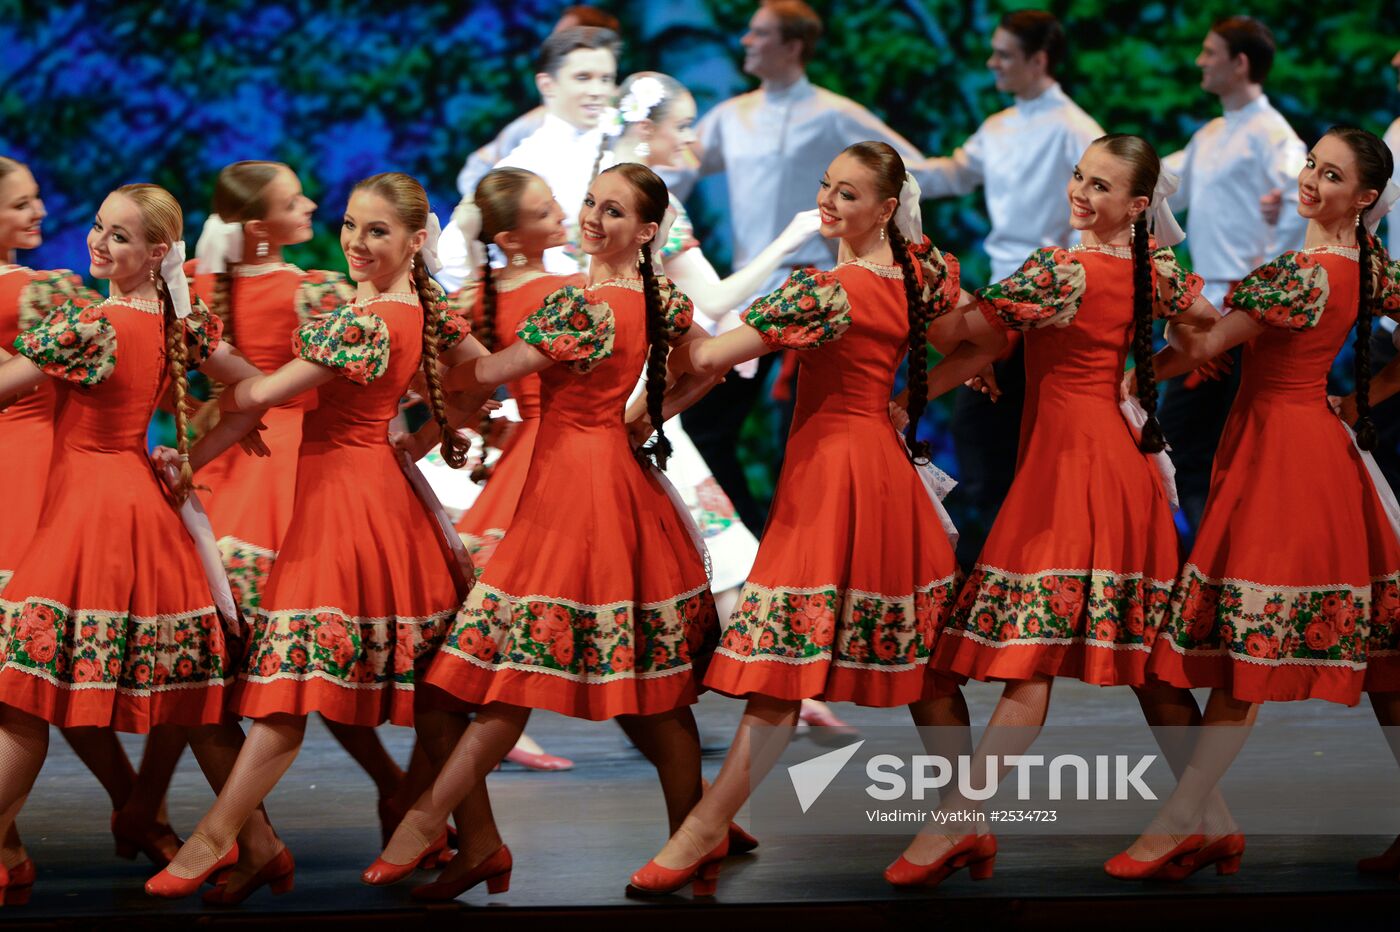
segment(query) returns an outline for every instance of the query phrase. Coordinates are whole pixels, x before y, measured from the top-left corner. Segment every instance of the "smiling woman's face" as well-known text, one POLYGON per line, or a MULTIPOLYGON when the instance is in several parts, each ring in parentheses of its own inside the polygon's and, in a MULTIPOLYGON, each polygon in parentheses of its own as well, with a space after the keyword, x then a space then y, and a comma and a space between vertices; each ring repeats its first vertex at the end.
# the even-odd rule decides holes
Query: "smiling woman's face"
POLYGON ((819 183, 817 201, 821 221, 820 234, 825 238, 860 239, 887 222, 897 204, 896 198, 879 198, 877 175, 871 170, 850 154, 841 154, 833 161, 819 183))

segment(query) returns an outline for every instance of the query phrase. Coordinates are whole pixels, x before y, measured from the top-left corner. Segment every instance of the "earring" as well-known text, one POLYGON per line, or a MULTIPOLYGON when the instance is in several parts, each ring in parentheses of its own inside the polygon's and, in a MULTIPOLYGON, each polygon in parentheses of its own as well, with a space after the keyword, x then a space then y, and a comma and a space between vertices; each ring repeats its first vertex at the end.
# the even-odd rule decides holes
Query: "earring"
POLYGON ((526 258, 522 253, 517 253, 512 256, 510 262, 513 267, 523 267, 527 262, 526 258))
POLYGON ((886 232, 884 227, 881 227, 879 237, 882 242, 886 239, 886 232))
POLYGON ((154 283, 156 280, 156 272, 153 267, 149 272, 150 281, 154 283))
POLYGON ((635 148, 635 154, 640 158, 644 159, 649 157, 651 153, 649 143, 645 142, 640 142, 635 148))
POLYGON ((269 253, 269 246, 266 240, 259 241, 255 249, 255 255, 259 258, 265 258, 269 253))
POLYGON ((1134 243, 1135 241, 1136 218, 1130 219, 1129 234, 1130 244, 1134 243))

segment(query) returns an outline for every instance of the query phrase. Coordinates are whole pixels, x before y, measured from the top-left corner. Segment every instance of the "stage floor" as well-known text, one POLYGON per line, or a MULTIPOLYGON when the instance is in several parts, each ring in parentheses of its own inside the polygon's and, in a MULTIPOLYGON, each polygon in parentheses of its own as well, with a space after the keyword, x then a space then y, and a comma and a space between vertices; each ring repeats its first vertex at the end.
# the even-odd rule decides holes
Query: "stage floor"
MULTIPOLYGON (((1007 836, 1003 838, 994 878, 976 884, 962 871, 934 891, 895 891, 882 880, 881 869, 901 851, 902 840, 886 837, 763 836, 757 852, 726 861, 715 901, 694 903, 686 893, 657 902, 625 898, 626 879, 664 842, 665 816, 653 770, 610 723, 588 723, 540 712, 529 730, 548 750, 574 758, 575 770, 550 774, 506 768, 488 782, 500 824, 515 857, 511 891, 494 897, 477 887, 456 903, 426 909, 408 899, 409 883, 386 889, 362 886, 357 875, 379 851, 373 786, 315 721, 299 759, 267 803, 274 823, 297 858, 296 890, 276 899, 263 889, 238 909, 212 911, 195 898, 174 902, 151 899, 141 890, 151 866, 113 858, 106 796, 56 734, 49 760, 19 821, 40 872, 30 906, 4 909, 4 925, 82 928, 135 919, 148 928, 185 928, 202 913, 204 924, 334 923, 339 928, 383 927, 384 923, 510 925, 512 929, 535 928, 581 914, 614 925, 664 922, 678 929, 724 922, 801 922, 807 928, 861 927, 971 919, 1039 929, 1128 921, 1150 924, 1280 918, 1290 923, 1400 909, 1400 883, 1357 875, 1355 858, 1383 850, 1390 838, 1250 836, 1241 872, 1227 879, 1206 871, 1182 885, 1123 883, 1103 875, 1101 863, 1125 844, 1127 838, 1007 836)), ((1130 691, 1063 682, 1056 685, 1050 724, 1133 722, 1141 715, 1130 691)), ((184 834, 191 829, 212 797, 190 754, 184 755, 168 802, 174 826, 184 834)), ((741 706, 732 700, 707 695, 697 708, 710 776, 717 770, 741 706)), ((1371 717, 1370 709, 1294 703, 1266 708, 1267 718, 1371 717)), ((857 726, 908 722, 905 710, 870 710, 842 705, 837 711, 857 726)), ((967 690, 975 721, 985 720, 1000 690, 974 683, 967 690)), ((399 759, 406 759, 412 735, 405 729, 384 727, 383 738, 399 759)), ((127 750, 139 754, 140 739, 130 739, 127 750)))

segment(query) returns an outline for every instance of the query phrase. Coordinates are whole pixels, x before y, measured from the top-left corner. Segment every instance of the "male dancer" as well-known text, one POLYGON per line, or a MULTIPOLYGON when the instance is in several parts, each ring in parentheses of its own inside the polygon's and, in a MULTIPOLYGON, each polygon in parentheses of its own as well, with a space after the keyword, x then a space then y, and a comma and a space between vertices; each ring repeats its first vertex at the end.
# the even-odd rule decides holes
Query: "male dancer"
MULTIPOLYGON (((925 197, 959 196, 982 186, 992 227, 985 243, 994 282, 1012 274, 1037 247, 1074 242, 1068 206, 1062 193, 1075 165, 1092 140, 1104 134, 1102 128, 1063 91, 1055 77, 1066 56, 1066 33, 1053 15, 1036 9, 1005 13, 993 33, 987 67, 994 73, 997 90, 1013 95, 1013 105, 989 117, 951 157, 929 160, 925 197)), ((1016 462, 1025 385, 1023 356, 1018 338, 994 366, 988 394, 966 388, 956 392, 952 428, 961 485, 959 500, 975 512, 960 520, 959 559, 971 566, 1010 486, 1016 462)))
MULTIPOLYGON (((1238 15, 1214 23, 1195 62, 1202 72, 1201 88, 1220 99, 1224 112, 1196 132, 1185 149, 1166 157, 1165 166, 1180 175, 1181 186, 1170 202, 1174 210, 1186 209, 1187 244, 1195 272, 1205 279, 1204 296, 1224 312, 1229 289, 1260 264, 1288 248, 1301 248, 1306 224, 1297 213, 1297 176, 1307 153, 1305 146, 1281 114, 1271 106, 1262 89, 1275 55, 1274 37, 1262 22, 1238 15)), ((1205 503, 1215 450, 1238 385, 1238 351, 1225 364, 1231 370, 1218 381, 1203 380, 1198 373, 1170 380, 1157 416, 1172 446, 1181 509, 1192 531, 1197 526, 1205 503)))

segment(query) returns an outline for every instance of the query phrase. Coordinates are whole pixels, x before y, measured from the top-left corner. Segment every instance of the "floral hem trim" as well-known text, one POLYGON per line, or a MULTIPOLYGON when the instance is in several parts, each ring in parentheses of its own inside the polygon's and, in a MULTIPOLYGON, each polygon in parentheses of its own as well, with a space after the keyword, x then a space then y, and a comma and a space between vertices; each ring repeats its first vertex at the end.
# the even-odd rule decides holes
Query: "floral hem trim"
POLYGON ((45 670, 33 667, 7 663, 0 669, 21 673, 38 678, 53 687, 75 693, 98 690, 114 692, 119 695, 137 697, 146 697, 178 691, 228 687, 232 683, 221 676, 198 681, 131 687, 109 682, 78 682, 61 679, 45 670))
POLYGON ((218 540, 218 547, 234 601, 248 617, 252 617, 261 604, 262 591, 276 556, 276 551, 263 548, 229 535, 218 540))
POLYGON ((0 593, 4 590, 9 581, 13 577, 14 571, 12 570, 0 570, 0 593))
POLYGON ((465 532, 458 533, 472 561, 476 577, 479 579, 489 561, 506 534, 505 530, 497 528, 486 529, 481 535, 465 532))
POLYGON ((831 586, 776 588, 746 582, 733 616, 725 626, 717 652, 741 663, 772 662, 794 664, 823 663, 867 669, 892 671, 922 665, 929 659, 939 624, 951 608, 956 589, 956 574, 919 586, 909 595, 892 595, 831 586))
POLYGON ((1300 665, 1315 667, 1341 666, 1360 671, 1373 651, 1378 656, 1400 649, 1400 571, 1373 579, 1368 587, 1345 584, 1307 587, 1277 586, 1244 580, 1208 578, 1196 565, 1187 563, 1174 592, 1163 635, 1175 652, 1186 656, 1225 655, 1244 663, 1273 666, 1300 665))
POLYGON ((212 605, 177 614, 138 617, 127 612, 75 609, 55 601, 31 597, 22 602, 0 599, 0 616, 5 620, 0 642, 0 670, 14 669, 39 676, 56 686, 118 689, 129 692, 180 686, 199 687, 222 684, 226 678, 224 629, 212 605))
POLYGON ((590 686, 625 680, 653 679, 687 672, 717 628, 716 608, 706 583, 666 600, 641 604, 624 601, 597 606, 541 595, 515 596, 481 583, 471 591, 441 649, 480 668, 545 674, 590 686))
POLYGON ((243 677, 262 683, 278 679, 328 679, 343 685, 363 685, 370 688, 393 685, 411 689, 442 641, 455 608, 424 616, 359 617, 335 607, 320 606, 308 609, 260 610, 244 664, 243 677))
POLYGON ((1144 574, 1095 569, 1049 569, 1028 575, 978 564, 963 589, 946 632, 992 648, 1083 644, 1120 650, 1145 650, 1151 648, 1170 602, 1173 581, 1151 579, 1144 574))
POLYGON ((240 680, 247 683, 263 685, 284 682, 307 683, 319 680, 344 689, 363 691, 376 691, 388 688, 411 691, 414 687, 414 683, 404 682, 350 682, 323 670, 318 670, 303 673, 297 672, 275 673, 268 676, 246 672, 240 674, 240 680))

